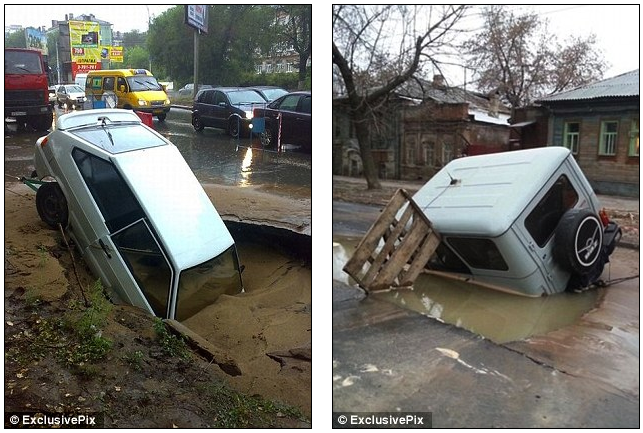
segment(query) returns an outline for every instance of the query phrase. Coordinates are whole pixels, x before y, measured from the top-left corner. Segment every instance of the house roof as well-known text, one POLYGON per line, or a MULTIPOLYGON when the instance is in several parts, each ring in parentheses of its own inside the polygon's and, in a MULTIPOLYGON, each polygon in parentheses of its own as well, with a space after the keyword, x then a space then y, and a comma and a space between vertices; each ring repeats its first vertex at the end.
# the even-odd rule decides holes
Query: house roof
MULTIPOLYGON (((437 86, 430 82, 425 80, 409 80, 396 89, 395 93, 400 97, 405 97, 420 101, 430 99, 438 103, 453 104, 464 103, 468 103, 471 108, 486 111, 493 110, 491 98, 478 93, 468 91, 459 87, 437 86)), ((504 112, 508 113, 511 111, 500 102, 497 108, 499 112, 504 112)))
POLYGON ((602 98, 635 97, 639 96, 639 69, 587 85, 581 86, 575 89, 563 92, 543 98, 536 102, 543 103, 562 101, 574 101, 595 99, 602 98))

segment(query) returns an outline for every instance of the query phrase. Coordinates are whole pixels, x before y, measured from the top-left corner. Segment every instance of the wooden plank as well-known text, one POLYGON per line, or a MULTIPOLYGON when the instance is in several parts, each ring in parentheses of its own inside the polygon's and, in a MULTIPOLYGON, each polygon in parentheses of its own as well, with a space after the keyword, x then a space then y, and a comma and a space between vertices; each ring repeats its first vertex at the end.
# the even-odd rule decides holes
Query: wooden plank
POLYGON ((398 223, 390 232, 389 236, 381 250, 378 252, 376 257, 364 278, 365 284, 372 284, 375 277, 380 270, 381 267, 390 260, 391 252, 394 251, 395 245, 399 240, 399 237, 409 219, 412 216, 413 212, 412 208, 408 207, 407 208, 400 219, 398 223))
POLYGON ((352 276, 361 274, 363 266, 366 262, 370 262, 369 258, 371 258, 373 253, 379 244, 382 237, 390 227, 391 223, 400 207, 405 203, 406 199, 404 195, 398 191, 392 198, 384 209, 380 216, 371 227, 359 243, 353 255, 344 267, 344 271, 352 276))
POLYGON ((414 258, 413 262, 409 267, 407 271, 400 275, 400 285, 405 286, 412 285, 415 280, 424 269, 427 262, 430 260, 441 241, 440 237, 432 230, 425 239, 418 255, 414 258))
POLYGON ((440 242, 440 237, 432 228, 432 224, 405 190, 399 189, 391 199, 376 222, 372 225, 343 269, 366 291, 387 289, 393 286, 408 286, 412 284, 433 254, 440 242), (407 205, 398 221, 397 216, 404 205, 407 205))

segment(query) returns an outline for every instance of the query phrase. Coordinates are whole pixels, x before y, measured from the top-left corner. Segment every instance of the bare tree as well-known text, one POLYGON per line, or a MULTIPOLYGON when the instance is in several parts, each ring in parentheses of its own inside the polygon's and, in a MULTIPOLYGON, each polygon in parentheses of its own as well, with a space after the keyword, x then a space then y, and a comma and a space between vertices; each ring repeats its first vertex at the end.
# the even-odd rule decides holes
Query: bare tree
POLYGON ((539 97, 555 93, 594 81, 602 77, 606 63, 594 46, 596 37, 590 34, 585 38, 577 37, 564 44, 559 43, 556 35, 550 33, 547 28, 547 21, 535 13, 515 14, 503 6, 489 6, 482 11, 484 22, 482 30, 464 43, 465 52, 469 55, 469 66, 476 71, 478 89, 487 92, 495 91, 513 107, 529 104, 539 97))
POLYGON ((373 5, 369 6, 351 5, 333 5, 333 64, 337 71, 334 76, 340 77, 347 96, 351 116, 359 145, 365 177, 369 189, 381 188, 371 152, 369 125, 376 121, 377 107, 401 84, 423 71, 424 67, 428 64, 440 69, 439 57, 453 43, 455 26, 465 13, 466 7, 453 5, 435 6, 373 5))

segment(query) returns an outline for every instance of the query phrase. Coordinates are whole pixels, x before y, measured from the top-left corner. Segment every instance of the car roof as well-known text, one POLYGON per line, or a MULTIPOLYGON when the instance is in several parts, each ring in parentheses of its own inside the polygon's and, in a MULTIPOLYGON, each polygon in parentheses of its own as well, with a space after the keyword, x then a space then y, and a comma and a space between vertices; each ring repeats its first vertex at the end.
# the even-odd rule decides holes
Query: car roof
POLYGON ((413 199, 424 212, 438 232, 446 234, 476 235, 488 237, 499 236, 511 227, 513 223, 550 179, 555 172, 571 154, 567 148, 556 146, 542 148, 513 151, 459 158, 451 161, 434 176, 414 195, 413 199))

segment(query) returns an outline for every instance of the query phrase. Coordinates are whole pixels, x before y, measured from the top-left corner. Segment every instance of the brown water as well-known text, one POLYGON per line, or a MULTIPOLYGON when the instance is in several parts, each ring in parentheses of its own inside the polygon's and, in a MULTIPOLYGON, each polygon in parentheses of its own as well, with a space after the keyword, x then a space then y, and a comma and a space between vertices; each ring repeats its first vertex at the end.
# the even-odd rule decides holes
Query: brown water
MULTIPOLYGON (((540 335, 576 323, 581 316, 592 309, 597 303, 600 293, 595 289, 584 293, 563 293, 545 297, 531 298, 496 291, 465 282, 430 274, 420 274, 413 287, 371 294, 371 297, 393 303, 403 308, 418 312, 441 321, 470 331, 498 343, 502 343, 525 339, 533 335, 540 335)), ((359 240, 348 238, 335 238, 333 245, 333 278, 349 284, 354 284, 341 269, 353 252, 359 240)))

